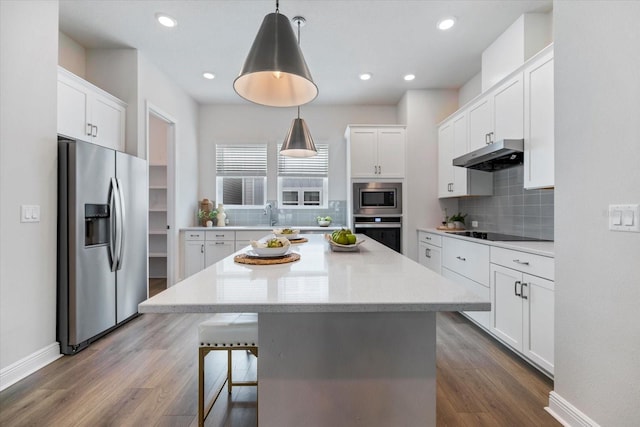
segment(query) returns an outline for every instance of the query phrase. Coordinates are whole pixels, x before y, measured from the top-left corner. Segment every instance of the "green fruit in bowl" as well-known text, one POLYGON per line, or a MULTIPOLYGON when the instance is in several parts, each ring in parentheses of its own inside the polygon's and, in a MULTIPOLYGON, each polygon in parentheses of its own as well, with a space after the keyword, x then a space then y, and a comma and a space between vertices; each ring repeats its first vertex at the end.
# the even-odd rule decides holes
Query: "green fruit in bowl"
POLYGON ((348 234, 347 236, 348 240, 348 244, 355 244, 357 239, 356 240, 356 236, 352 234, 348 234))

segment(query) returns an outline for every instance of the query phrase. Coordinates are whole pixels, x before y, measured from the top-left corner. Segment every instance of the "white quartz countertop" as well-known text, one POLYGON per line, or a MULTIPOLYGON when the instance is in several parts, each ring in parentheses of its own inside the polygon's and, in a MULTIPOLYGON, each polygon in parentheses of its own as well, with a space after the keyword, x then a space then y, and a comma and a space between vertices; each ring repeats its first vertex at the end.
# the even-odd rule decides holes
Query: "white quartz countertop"
POLYGON ((245 226, 232 226, 232 225, 221 227, 207 227, 197 226, 180 228, 180 231, 209 230, 228 230, 232 231, 251 230, 262 230, 270 232, 274 229, 281 228, 290 228, 302 231, 324 231, 331 230, 331 231, 342 228, 347 226, 333 225, 333 224, 327 227, 313 226, 287 226, 275 225, 271 227, 267 225, 245 226))
MULTIPOLYGON (((364 240, 357 252, 332 252, 322 234, 307 234, 308 242, 293 245, 293 250, 301 255, 301 260, 292 263, 273 265, 254 265, 238 264, 233 261, 234 254, 191 276, 140 304, 139 309, 140 313, 195 312, 265 312, 269 313, 324 312, 396 312, 419 311, 489 311, 490 302, 469 292, 464 288, 404 256, 365 236, 357 235, 364 240)), ((246 247, 235 254, 245 253, 251 247, 246 247)))
POLYGON ((554 257, 554 241, 492 241, 469 237, 452 233, 448 233, 442 230, 438 230, 433 228, 418 228, 417 230, 441 235, 447 237, 460 239, 482 244, 509 249, 517 250, 533 254, 550 257, 554 257))

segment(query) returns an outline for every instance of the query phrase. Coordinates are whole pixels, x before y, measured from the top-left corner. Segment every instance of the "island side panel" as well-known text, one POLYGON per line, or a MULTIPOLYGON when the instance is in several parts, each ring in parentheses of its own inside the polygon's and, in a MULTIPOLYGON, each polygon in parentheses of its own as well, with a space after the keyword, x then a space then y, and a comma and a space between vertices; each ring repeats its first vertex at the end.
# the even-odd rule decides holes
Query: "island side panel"
POLYGON ((343 426, 436 426, 436 321, 434 312, 378 313, 259 313, 259 333, 260 345, 258 367, 258 419, 261 427, 304 426, 308 427, 343 426))

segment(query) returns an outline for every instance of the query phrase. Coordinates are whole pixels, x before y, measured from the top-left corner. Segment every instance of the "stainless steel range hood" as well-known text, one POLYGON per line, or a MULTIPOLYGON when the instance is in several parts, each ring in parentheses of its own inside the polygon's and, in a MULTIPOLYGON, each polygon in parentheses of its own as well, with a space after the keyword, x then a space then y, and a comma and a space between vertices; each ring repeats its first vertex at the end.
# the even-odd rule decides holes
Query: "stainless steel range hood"
POLYGON ((486 146, 459 157, 453 159, 452 165, 484 171, 495 171, 519 165, 523 163, 524 155, 524 139, 505 139, 497 141, 486 146))

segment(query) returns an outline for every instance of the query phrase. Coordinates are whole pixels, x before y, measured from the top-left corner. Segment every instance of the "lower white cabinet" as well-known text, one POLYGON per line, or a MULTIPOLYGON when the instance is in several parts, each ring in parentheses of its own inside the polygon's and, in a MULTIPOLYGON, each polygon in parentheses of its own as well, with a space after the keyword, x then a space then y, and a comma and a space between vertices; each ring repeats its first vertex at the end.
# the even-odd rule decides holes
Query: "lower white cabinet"
POLYGON ((183 238, 183 278, 188 277, 203 269, 205 265, 205 233, 201 231, 189 231, 184 233, 183 238))
POLYGON ((418 234, 418 262, 424 266, 439 274, 442 272, 441 265, 442 267, 441 256, 442 252, 441 245, 442 237, 436 234, 419 231, 418 234))
POLYGON ((235 231, 186 231, 183 235, 183 278, 188 277, 198 272, 235 252, 235 231))
MULTIPOLYGON (((491 263, 491 296, 492 310, 490 330, 496 337, 523 354, 527 358, 551 374, 554 372, 554 281, 491 263)), ((517 257, 518 251, 512 251, 517 257)))
MULTIPOLYGON (((490 298, 490 288, 458 274, 446 268, 442 268, 442 274, 443 276, 452 280, 461 285, 471 292, 482 298, 489 300, 490 298)), ((491 312, 485 311, 464 311, 463 314, 473 320, 478 324, 488 330, 490 329, 491 312)))

